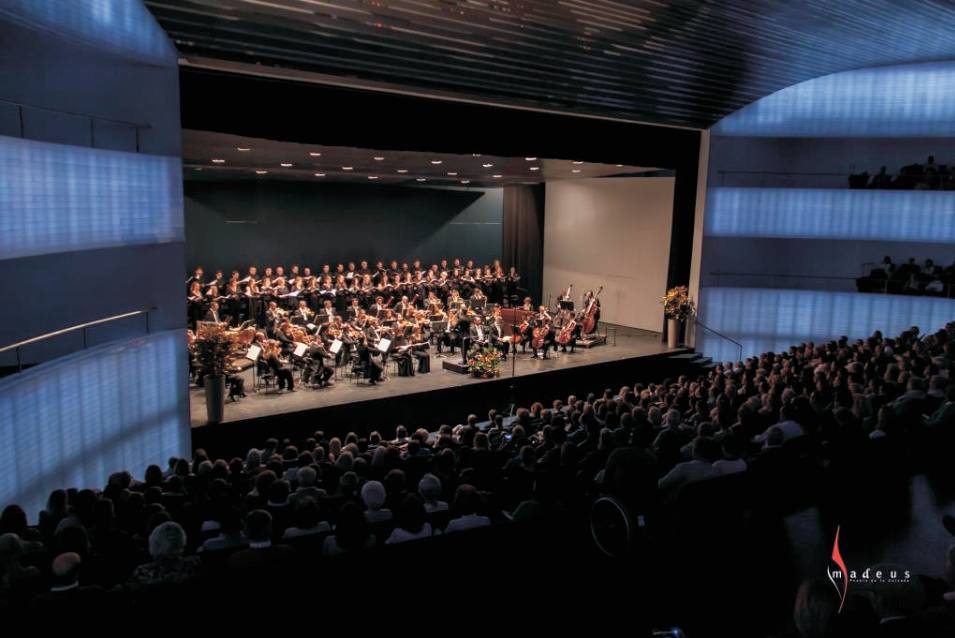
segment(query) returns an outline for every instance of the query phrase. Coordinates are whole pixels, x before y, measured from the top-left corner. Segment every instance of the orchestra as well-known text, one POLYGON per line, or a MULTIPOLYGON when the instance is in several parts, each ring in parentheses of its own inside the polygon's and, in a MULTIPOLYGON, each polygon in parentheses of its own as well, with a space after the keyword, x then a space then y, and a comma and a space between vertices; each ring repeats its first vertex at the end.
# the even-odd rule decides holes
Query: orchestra
POLYGON ((525 351, 530 343, 532 356, 547 360, 550 349, 573 353, 582 335, 595 332, 599 313, 599 292, 587 291, 575 313, 570 286, 558 295, 558 307, 535 306, 531 297, 524 297, 519 306, 520 276, 514 266, 505 271, 498 259, 486 266, 455 258, 426 267, 420 262, 376 261, 372 268, 367 260, 334 265, 323 264, 315 275, 310 266, 249 266, 243 278, 237 269, 228 276, 220 269, 209 280, 199 266, 186 281, 189 328, 196 331, 204 321, 227 326, 230 331, 255 331, 248 344, 259 348, 255 362, 257 373, 274 377, 279 390, 295 391, 295 370, 301 371, 300 381, 308 387, 321 388, 332 385, 336 368, 350 362, 373 385, 385 379, 386 364, 393 360, 399 377, 429 372, 432 345, 441 357, 445 347, 453 355, 459 346, 464 363, 473 347, 495 347, 505 356, 525 351))

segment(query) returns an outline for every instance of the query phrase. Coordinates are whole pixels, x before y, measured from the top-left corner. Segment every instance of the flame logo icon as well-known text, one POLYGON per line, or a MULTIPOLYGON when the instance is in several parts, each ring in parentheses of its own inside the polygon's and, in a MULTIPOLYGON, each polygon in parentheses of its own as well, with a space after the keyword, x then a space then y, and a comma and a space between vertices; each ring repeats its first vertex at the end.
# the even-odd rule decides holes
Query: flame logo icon
POLYGON ((841 613, 847 596, 848 582, 849 577, 847 568, 840 551, 839 541, 840 537, 841 526, 837 526, 831 557, 832 562, 839 567, 840 572, 834 572, 832 569, 827 568, 827 573, 831 582, 836 589, 840 597, 840 605, 837 613, 841 613), (835 581, 835 573, 841 573, 841 585, 835 581))

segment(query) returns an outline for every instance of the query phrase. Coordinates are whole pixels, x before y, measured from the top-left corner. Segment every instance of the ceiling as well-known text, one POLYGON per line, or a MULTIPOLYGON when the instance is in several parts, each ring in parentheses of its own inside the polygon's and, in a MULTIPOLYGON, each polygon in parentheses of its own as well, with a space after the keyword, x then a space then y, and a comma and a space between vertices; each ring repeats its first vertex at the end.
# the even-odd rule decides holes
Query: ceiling
POLYGON ((191 180, 233 180, 268 179, 400 184, 430 184, 476 186, 497 186, 516 183, 530 183, 563 179, 630 176, 657 172, 656 168, 527 157, 499 157, 479 154, 463 155, 368 149, 280 142, 205 131, 183 130, 183 162, 185 178, 191 180))
POLYGON ((698 0, 146 0, 147 5, 178 47, 183 63, 256 72, 294 73, 428 93, 621 117, 652 123, 704 128, 759 98, 800 81, 847 69, 955 57, 955 10, 950 3, 922 0, 698 0))

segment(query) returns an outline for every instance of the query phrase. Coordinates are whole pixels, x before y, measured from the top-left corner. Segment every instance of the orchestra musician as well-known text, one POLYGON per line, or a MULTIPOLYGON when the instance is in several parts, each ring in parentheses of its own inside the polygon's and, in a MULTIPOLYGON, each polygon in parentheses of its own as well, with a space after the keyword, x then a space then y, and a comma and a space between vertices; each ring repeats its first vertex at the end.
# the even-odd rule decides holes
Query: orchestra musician
POLYGON ((217 324, 223 321, 223 319, 219 312, 220 307, 217 301, 213 300, 209 305, 209 309, 206 313, 203 319, 204 321, 217 323, 217 324))
POLYGON ((333 358, 332 354, 328 352, 322 340, 316 339, 309 347, 305 360, 304 379, 305 383, 322 388, 332 385, 331 377, 333 376, 334 370, 328 367, 325 362, 325 358, 333 358))
POLYGON ((542 343, 539 347, 534 344, 532 335, 532 344, 533 356, 539 356, 544 359, 548 359, 548 353, 551 347, 555 344, 554 340, 553 319, 547 310, 546 306, 542 305, 539 307, 534 330, 543 335, 542 343))
POLYGON ((255 343, 262 349, 258 361, 259 370, 263 372, 271 371, 276 377, 278 389, 280 391, 287 388, 289 392, 294 392, 294 379, 291 370, 284 366, 279 358, 279 345, 277 341, 267 339, 264 332, 258 331, 255 337, 255 343))
POLYGON ((384 363, 380 353, 373 349, 376 347, 371 343, 366 333, 357 342, 359 364, 365 368, 365 374, 368 379, 370 384, 375 385, 381 380, 384 363))

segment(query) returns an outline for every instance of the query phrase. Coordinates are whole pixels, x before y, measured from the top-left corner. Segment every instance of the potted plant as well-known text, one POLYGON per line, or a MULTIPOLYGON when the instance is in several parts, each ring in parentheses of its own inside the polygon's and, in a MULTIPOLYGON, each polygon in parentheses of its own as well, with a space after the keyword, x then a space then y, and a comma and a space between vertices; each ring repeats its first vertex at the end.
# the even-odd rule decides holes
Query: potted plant
POLYGON ((492 378, 500 375, 500 368, 503 356, 499 350, 492 346, 485 346, 482 348, 476 347, 469 352, 468 361, 468 371, 474 376, 480 378, 492 378))
POLYGON ((204 326, 195 343, 196 359, 201 371, 206 398, 207 418, 209 423, 219 423, 223 420, 225 399, 225 386, 229 361, 238 354, 239 346, 231 336, 227 335, 224 327, 220 325, 204 326))
POLYGON ((669 289, 661 301, 668 321, 667 328, 667 343, 670 348, 678 347, 682 323, 695 314, 695 307, 688 294, 687 286, 679 286, 669 289))

